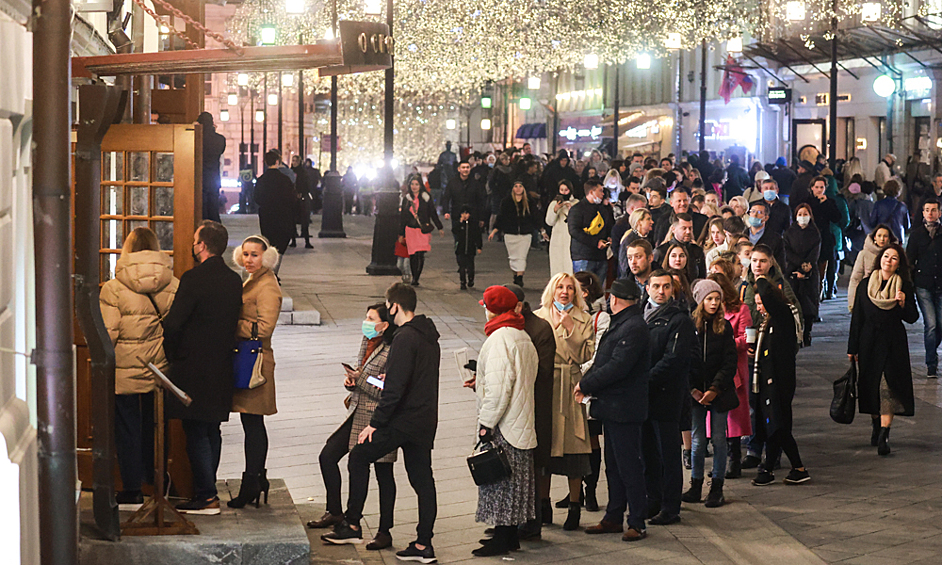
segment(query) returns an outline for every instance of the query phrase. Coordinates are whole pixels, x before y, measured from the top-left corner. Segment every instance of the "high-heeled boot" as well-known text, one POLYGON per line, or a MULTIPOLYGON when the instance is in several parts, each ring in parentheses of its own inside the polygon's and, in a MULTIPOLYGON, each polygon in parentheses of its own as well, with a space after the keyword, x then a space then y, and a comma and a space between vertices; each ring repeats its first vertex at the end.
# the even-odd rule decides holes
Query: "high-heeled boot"
POLYGON ((871 446, 876 447, 878 444, 879 435, 880 435, 881 422, 879 417, 872 418, 872 420, 871 446))
POLYGON ((878 455, 883 456, 889 455, 891 451, 890 447, 888 443, 888 439, 890 431, 890 427, 881 427, 880 430, 878 440, 878 455))
POLYGON ((254 501, 256 508, 258 508, 261 489, 260 490, 259 477, 257 474, 243 473, 239 492, 238 496, 228 502, 227 506, 231 508, 242 508, 248 503, 254 501))
POLYGON ((590 455, 590 461, 591 473, 584 478, 585 488, 584 492, 585 498, 585 509, 590 512, 595 512, 599 511, 599 506, 596 494, 597 486, 600 477, 602 453, 600 449, 594 449, 590 455))
POLYGON ((263 494, 264 492, 264 502, 267 506, 270 487, 270 483, 267 477, 267 469, 262 469, 262 470, 259 476, 260 489, 263 494))

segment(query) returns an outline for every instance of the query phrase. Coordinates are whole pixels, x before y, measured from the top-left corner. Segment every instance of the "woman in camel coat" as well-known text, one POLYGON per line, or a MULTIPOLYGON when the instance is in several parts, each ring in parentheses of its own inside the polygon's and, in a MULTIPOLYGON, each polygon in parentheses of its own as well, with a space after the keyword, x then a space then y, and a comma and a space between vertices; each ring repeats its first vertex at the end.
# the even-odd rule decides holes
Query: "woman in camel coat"
MULTIPOLYGON (((593 317, 586 312, 580 284, 572 274, 558 273, 550 281, 542 294, 542 307, 533 314, 550 323, 553 328, 557 344, 554 377, 553 406, 553 434, 549 469, 552 474, 567 476, 570 485, 569 514, 563 528, 573 530, 578 528, 581 515, 580 495, 583 478, 591 473, 590 455, 592 450, 585 406, 574 399, 573 392, 582 377, 580 366, 592 358, 594 339, 593 317)), ((544 522, 552 515, 544 513, 544 522)))
POLYGON ((246 466, 239 495, 228 503, 229 507, 240 508, 250 501, 255 501, 257 506, 261 492, 265 492, 267 502, 269 483, 266 476, 265 464, 268 448, 268 439, 263 417, 277 413, 274 377, 275 363, 271 340, 281 309, 282 295, 278 281, 272 270, 278 259, 277 252, 264 237, 255 235, 245 239, 241 246, 234 248, 233 261, 249 273, 249 278, 243 283, 243 304, 237 331, 237 340, 253 339, 253 326, 257 326, 257 337, 262 343, 262 373, 265 383, 253 389, 238 389, 234 390, 232 411, 240 413, 245 435, 245 456, 246 466))

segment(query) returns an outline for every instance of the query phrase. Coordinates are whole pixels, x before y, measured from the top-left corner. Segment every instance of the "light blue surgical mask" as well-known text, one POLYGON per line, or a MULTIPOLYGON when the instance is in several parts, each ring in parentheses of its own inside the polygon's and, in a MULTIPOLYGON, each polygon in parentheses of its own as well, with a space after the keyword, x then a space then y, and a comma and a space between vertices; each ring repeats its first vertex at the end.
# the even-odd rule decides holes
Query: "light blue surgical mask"
POLYGON ((554 305, 558 311, 564 312, 569 310, 573 308, 574 304, 573 303, 565 304, 565 305, 559 302, 554 300, 554 305))
POLYGON ((762 220, 758 218, 750 216, 747 216, 746 220, 749 226, 755 228, 760 227, 762 224, 762 220))
POLYGON ((766 190, 763 192, 763 196, 765 200, 770 202, 774 201, 777 197, 778 195, 776 191, 772 190, 766 190))
POLYGON ((366 321, 362 321, 362 332, 364 336, 368 339, 373 339, 381 335, 376 329, 377 322, 366 321))

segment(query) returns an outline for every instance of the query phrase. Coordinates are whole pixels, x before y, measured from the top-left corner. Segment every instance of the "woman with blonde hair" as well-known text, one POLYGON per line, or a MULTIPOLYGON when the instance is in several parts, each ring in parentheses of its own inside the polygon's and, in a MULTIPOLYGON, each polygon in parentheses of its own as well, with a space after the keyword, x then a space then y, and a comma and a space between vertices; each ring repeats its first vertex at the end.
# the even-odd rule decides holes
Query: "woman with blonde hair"
POLYGON ((158 388, 146 363, 152 363, 164 372, 170 367, 164 353, 162 319, 170 309, 179 283, 172 273, 171 257, 162 251, 155 233, 145 226, 134 229, 125 239, 121 255, 115 266, 115 277, 104 284, 99 297, 101 312, 107 330, 115 348, 115 443, 123 490, 116 495, 117 503, 128 510, 143 503, 142 483, 153 484, 154 460, 153 433, 154 412, 153 393, 158 388))
MULTIPOLYGON (((553 431, 549 469, 552 474, 567 476, 569 484, 569 511, 564 527, 565 531, 578 529, 581 516, 580 494, 583 478, 591 473, 590 455, 592 451, 587 415, 584 405, 575 401, 573 393, 582 376, 580 366, 592 358, 594 338, 592 316, 586 311, 581 285, 573 275, 568 273, 559 273, 552 278, 544 289, 541 308, 536 311, 535 315, 547 321, 553 327, 556 343, 553 400, 553 431)), ((552 515, 552 509, 544 509, 544 524, 552 515)), ((542 494, 548 495, 548 488, 542 494)))
POLYGON ((233 261, 248 273, 249 277, 243 284, 243 304, 237 329, 237 340, 259 339, 262 343, 262 374, 265 379, 264 383, 252 389, 234 389, 232 412, 239 412, 244 430, 245 464, 239 495, 228 502, 230 508, 241 508, 253 500, 257 508, 263 491, 267 505, 269 485, 266 475, 265 463, 268 450, 268 438, 263 417, 277 413, 274 377, 275 363, 271 340, 281 310, 282 295, 278 281, 272 270, 278 259, 277 252, 263 236, 254 235, 245 239, 233 252, 233 261))
POLYGON ((510 195, 502 201, 499 212, 492 231, 488 237, 489 242, 500 232, 504 234, 504 242, 507 250, 510 269, 514 272, 513 283, 523 288, 523 279, 527 266, 527 259, 532 239, 532 235, 536 227, 534 211, 529 202, 525 187, 522 181, 516 180, 513 185, 510 195))

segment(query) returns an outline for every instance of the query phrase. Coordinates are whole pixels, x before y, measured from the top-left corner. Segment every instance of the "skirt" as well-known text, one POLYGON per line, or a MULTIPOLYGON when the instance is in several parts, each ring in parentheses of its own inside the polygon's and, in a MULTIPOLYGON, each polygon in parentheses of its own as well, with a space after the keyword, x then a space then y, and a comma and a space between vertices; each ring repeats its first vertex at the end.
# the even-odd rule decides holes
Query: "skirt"
POLYGON ((405 227, 405 236, 407 251, 410 256, 418 252, 426 251, 426 252, 431 250, 431 233, 427 234, 423 234, 420 228, 405 227))
POLYGON ((530 234, 521 235, 511 234, 504 234, 504 241, 508 255, 510 269, 515 272, 525 272, 527 265, 527 259, 532 239, 530 234))
POLYGON ((592 472, 589 453, 583 454, 567 454, 560 457, 551 457, 548 471, 552 475, 564 476, 571 479, 582 478, 591 474, 592 472))
POLYGON ((501 447, 508 458, 512 471, 511 476, 495 483, 479 486, 479 497, 475 521, 496 526, 517 526, 535 518, 536 490, 536 482, 533 465, 533 450, 523 450, 515 448, 504 439, 498 428, 494 428, 494 444, 501 447))
POLYGON ((905 413, 905 408, 902 403, 895 397, 886 380, 886 376, 881 376, 880 387, 880 414, 896 414, 905 413))

